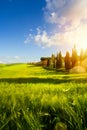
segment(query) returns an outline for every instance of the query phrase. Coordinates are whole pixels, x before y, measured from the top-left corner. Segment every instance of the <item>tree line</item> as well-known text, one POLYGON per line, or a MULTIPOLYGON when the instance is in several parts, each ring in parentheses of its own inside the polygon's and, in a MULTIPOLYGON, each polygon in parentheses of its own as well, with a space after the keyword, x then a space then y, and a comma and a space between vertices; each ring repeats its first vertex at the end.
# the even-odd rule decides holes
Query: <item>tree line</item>
POLYGON ((56 57, 53 53, 51 56, 52 57, 41 57, 41 64, 44 66, 51 68, 59 69, 60 68, 65 68, 67 71, 78 65, 82 65, 82 63, 86 58, 87 60, 87 51, 84 52, 81 48, 80 56, 79 54, 78 56, 78 53, 75 44, 73 48, 72 47, 72 52, 71 57, 69 51, 67 51, 65 56, 63 58, 62 53, 61 51, 57 53, 56 57))

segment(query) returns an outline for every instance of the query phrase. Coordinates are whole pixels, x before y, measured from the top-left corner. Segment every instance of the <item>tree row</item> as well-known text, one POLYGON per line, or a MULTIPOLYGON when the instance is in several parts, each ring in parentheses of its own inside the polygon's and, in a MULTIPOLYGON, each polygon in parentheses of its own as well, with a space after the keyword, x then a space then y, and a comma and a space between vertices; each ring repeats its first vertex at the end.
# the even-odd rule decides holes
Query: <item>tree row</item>
POLYGON ((82 49, 79 56, 77 52, 76 46, 75 45, 73 49, 72 47, 72 52, 71 57, 69 51, 67 51, 65 56, 62 56, 62 52, 61 51, 57 53, 56 57, 53 53, 51 57, 41 57, 41 64, 44 66, 51 68, 59 69, 60 68, 65 68, 67 71, 73 68, 74 67, 79 65, 82 66, 82 64, 87 58, 87 51, 84 52, 82 49))

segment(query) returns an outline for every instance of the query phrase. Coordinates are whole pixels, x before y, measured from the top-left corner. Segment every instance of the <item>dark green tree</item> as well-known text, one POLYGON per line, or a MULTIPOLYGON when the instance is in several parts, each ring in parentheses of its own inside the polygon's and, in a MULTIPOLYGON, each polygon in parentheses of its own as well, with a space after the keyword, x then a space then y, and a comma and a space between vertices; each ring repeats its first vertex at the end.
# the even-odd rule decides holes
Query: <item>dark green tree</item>
POLYGON ((47 67, 51 66, 50 65, 50 58, 48 58, 47 61, 47 67))
POLYGON ((56 68, 61 68, 62 66, 62 55, 61 51, 57 54, 56 61, 56 68))
POLYGON ((52 54, 51 59, 52 68, 55 68, 55 56, 56 55, 52 54))
POLYGON ((67 50, 66 55, 64 60, 65 62, 65 69, 68 70, 71 68, 71 60, 69 52, 67 50))
POLYGON ((76 47, 74 44, 74 48, 72 50, 72 58, 71 59, 72 63, 72 67, 74 67, 78 61, 78 57, 76 47))

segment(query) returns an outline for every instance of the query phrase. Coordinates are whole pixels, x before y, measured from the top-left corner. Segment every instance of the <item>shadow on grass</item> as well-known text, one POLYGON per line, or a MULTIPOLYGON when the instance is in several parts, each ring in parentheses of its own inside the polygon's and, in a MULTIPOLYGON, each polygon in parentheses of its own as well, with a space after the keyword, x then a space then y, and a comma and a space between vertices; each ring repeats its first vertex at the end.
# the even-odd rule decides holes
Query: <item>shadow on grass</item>
POLYGON ((0 78, 0 82, 4 82, 13 83, 20 83, 18 84, 25 83, 32 83, 36 84, 41 83, 46 84, 44 83, 53 84, 58 84, 72 82, 83 83, 87 83, 87 78, 83 78, 73 79, 75 78, 70 79, 70 77, 64 77, 61 79, 47 78, 39 78, 35 77, 31 77, 29 78, 0 78))
POLYGON ((64 69, 66 68, 55 69, 57 68, 55 68, 43 67, 45 70, 48 70, 60 73, 64 73, 63 74, 68 72, 64 69))

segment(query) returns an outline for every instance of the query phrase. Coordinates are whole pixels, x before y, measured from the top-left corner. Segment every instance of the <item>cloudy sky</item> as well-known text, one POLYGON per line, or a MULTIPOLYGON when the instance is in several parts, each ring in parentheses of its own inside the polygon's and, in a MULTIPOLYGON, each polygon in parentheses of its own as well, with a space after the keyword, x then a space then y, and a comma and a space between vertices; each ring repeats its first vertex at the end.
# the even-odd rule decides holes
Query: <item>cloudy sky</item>
POLYGON ((53 53, 55 54, 59 51, 61 50, 64 55, 67 50, 71 51, 71 48, 76 44, 77 49, 79 52, 81 48, 86 49, 87 45, 87 0, 0 0, 0 63, 19 62, 26 62, 35 61, 39 60, 41 56, 49 56, 53 53))

